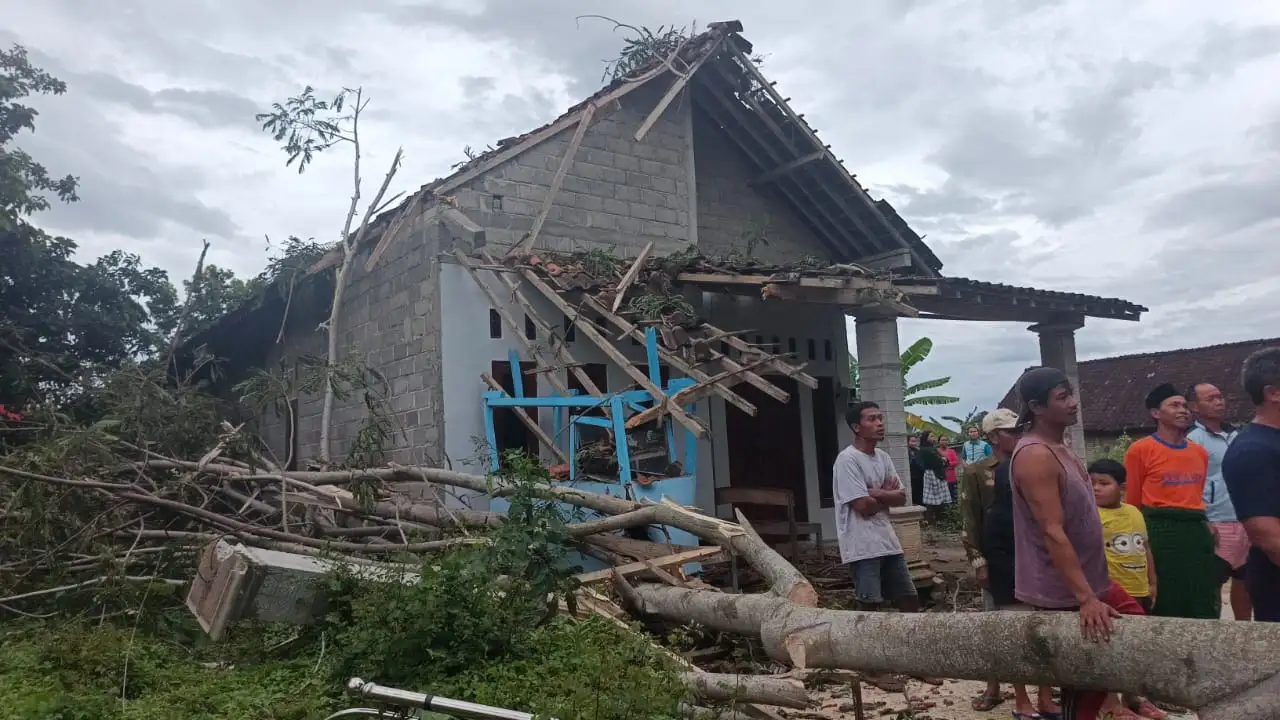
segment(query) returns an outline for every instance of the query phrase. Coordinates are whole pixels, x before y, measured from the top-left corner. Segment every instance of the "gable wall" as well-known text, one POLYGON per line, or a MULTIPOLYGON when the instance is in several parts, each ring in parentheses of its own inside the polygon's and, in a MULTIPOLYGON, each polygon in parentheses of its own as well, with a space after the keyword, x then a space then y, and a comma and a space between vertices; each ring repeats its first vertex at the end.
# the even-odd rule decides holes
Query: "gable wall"
POLYGON ((765 242, 756 242, 751 253, 753 257, 768 261, 795 261, 809 254, 834 261, 830 253, 781 198, 766 189, 756 190, 747 183, 761 172, 723 132, 701 113, 694 113, 692 122, 695 152, 697 233, 699 248, 708 255, 727 255, 733 252, 745 253, 752 237, 764 236, 765 242))
MULTIPOLYGON (((688 106, 677 98, 639 143, 633 135, 665 91, 667 83, 656 81, 621 98, 620 106, 589 126, 540 233, 536 247, 562 252, 583 251, 595 248, 616 248, 620 255, 633 255, 649 241, 655 241, 655 253, 666 254, 686 246, 690 240, 689 217, 689 168, 688 106)), ((477 178, 453 194, 460 208, 487 230, 486 243, 504 251, 530 231, 576 129, 572 127, 477 178)))
MULTIPOLYGON (((393 441, 396 448, 388 459, 407 464, 435 464, 440 458, 443 398, 440 380, 439 243, 433 225, 428 233, 419 227, 388 249, 371 272, 366 272, 364 266, 371 248, 366 249, 353 261, 340 315, 340 350, 362 357, 369 367, 383 374, 390 387, 389 404, 397 430, 393 441)), ((325 357, 327 338, 323 328, 288 326, 283 340, 271 353, 266 369, 277 374, 282 360, 289 368, 302 355, 325 357)), ((335 397, 331 454, 336 461, 344 457, 367 415, 361 394, 355 393, 344 401, 335 397)), ((319 394, 298 399, 299 460, 318 458, 323 397, 319 394)), ((269 411, 260 420, 263 437, 281 461, 287 456, 287 418, 269 411)))

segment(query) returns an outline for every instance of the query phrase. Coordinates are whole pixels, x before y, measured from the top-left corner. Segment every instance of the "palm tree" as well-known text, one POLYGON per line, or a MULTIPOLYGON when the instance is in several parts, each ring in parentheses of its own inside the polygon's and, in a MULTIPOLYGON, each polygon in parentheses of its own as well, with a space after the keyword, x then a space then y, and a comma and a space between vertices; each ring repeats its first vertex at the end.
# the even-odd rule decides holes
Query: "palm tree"
MULTIPOLYGON (((934 347, 931 338, 922 337, 901 353, 900 360, 902 372, 904 407, 946 405, 960 402, 958 397, 935 394, 922 394, 942 388, 951 380, 949 376, 908 384, 908 376, 911 370, 927 359, 934 347)), ((907 412, 907 423, 913 427, 951 434, 955 431, 932 419, 926 419, 912 412, 907 412)), ((860 378, 858 360, 851 354, 849 360, 849 386, 851 390, 851 397, 858 397, 860 393, 860 378)))

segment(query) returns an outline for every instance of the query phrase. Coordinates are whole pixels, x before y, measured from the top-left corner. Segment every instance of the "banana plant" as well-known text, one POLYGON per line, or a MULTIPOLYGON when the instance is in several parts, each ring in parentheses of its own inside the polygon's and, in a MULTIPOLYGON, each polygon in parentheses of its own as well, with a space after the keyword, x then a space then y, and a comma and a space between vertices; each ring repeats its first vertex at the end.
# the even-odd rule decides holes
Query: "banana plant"
MULTIPOLYGON (((905 407, 949 405, 960 401, 958 397, 938 394, 921 394, 941 388, 951 381, 949 376, 909 384, 907 380, 909 372, 928 358, 933 348, 933 343, 930 338, 924 337, 919 339, 900 354, 900 362, 902 375, 904 402, 905 407)), ((849 385, 853 397, 860 397, 860 376, 857 358, 851 354, 849 360, 849 385)), ((924 423, 924 419, 913 413, 908 413, 908 423, 912 425, 912 418, 924 423)), ((945 427, 935 422, 938 428, 945 427)))

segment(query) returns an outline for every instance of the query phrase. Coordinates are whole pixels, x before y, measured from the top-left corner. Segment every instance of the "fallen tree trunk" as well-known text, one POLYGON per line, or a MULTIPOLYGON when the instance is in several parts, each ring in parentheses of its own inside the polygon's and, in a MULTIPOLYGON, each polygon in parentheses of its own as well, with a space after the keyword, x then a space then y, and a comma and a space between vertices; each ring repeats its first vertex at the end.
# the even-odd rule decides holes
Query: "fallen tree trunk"
MULTIPOLYGON (((537 491, 541 497, 615 516, 629 516, 582 523, 596 532, 595 528, 614 530, 653 524, 675 527, 737 554, 765 577, 773 593, 801 605, 817 607, 817 594, 803 575, 752 531, 739 524, 706 515, 674 503, 643 503, 557 484, 548 484, 537 491)), ((509 496, 517 491, 516 487, 499 479, 428 467, 393 466, 386 468, 284 473, 290 478, 313 486, 338 485, 365 478, 389 481, 426 481, 467 490, 497 498, 509 496)), ((240 480, 279 481, 279 475, 241 475, 240 480)), ((420 514, 416 519, 421 522, 430 522, 420 514)), ((477 516, 477 521, 489 519, 477 516)))
POLYGON ((999 612, 955 614, 854 612, 803 607, 769 595, 735 595, 643 583, 625 591, 645 612, 673 620, 698 623, 714 630, 759 636, 771 658, 800 667, 839 668, 915 675, 1113 690, 1141 694, 1198 710, 1201 720, 1272 720, 1280 716, 1280 626, 1262 623, 1142 617, 1116 619, 1116 632, 1109 643, 1092 643, 1083 639, 1075 612, 999 612))
POLYGON ((812 702, 802 683, 797 681, 767 676, 690 672, 682 674, 681 679, 696 700, 707 700, 719 702, 737 701, 800 709, 808 708, 812 702))

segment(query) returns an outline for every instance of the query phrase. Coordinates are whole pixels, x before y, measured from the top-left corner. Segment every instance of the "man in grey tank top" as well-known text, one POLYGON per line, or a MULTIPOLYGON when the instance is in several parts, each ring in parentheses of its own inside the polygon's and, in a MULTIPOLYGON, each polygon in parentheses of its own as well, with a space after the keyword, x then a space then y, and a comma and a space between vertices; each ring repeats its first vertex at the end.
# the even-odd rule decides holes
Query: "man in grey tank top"
MULTIPOLYGON (((1026 428, 1013 454, 1012 465, 1015 560, 1015 595, 1018 600, 1040 610, 1078 611, 1083 635, 1094 642, 1110 639, 1113 618, 1121 614, 1101 599, 1110 586, 1101 524, 1086 466, 1064 443, 1067 428, 1078 422, 1078 404, 1067 375, 1056 368, 1042 367, 1026 371, 1016 384, 1022 405, 1021 422, 1026 428)), ((1063 688, 1062 716, 1068 720, 1096 717, 1108 694, 1063 688)))

